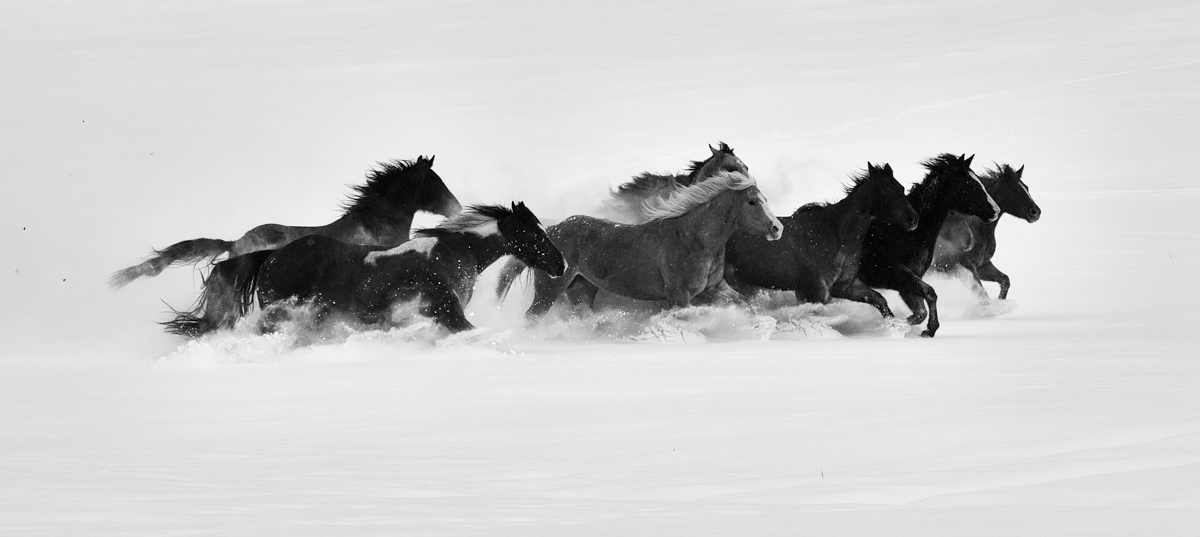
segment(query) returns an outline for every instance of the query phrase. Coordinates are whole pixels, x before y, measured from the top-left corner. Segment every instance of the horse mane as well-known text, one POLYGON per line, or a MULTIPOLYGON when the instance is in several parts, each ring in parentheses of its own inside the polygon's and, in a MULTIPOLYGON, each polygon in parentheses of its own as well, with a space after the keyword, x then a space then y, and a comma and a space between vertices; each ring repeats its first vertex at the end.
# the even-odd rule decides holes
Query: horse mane
POLYGON ((378 202, 388 199, 391 192, 401 191, 409 195, 415 195, 418 190, 413 188, 395 189, 391 188, 393 183, 411 178, 411 172, 416 171, 417 166, 428 166, 431 160, 422 156, 414 160, 407 160, 395 159, 385 162, 379 162, 367 172, 365 184, 350 186, 353 192, 343 204, 343 208, 346 214, 360 213, 378 202))
POLYGON ((617 194, 637 194, 652 193, 667 187, 671 186, 672 182, 677 182, 680 176, 668 173, 666 174, 656 174, 648 172, 643 173, 633 177, 630 181, 618 186, 617 194))
POLYGON ((1014 176, 1016 172, 1009 164, 993 163, 994 168, 985 168, 984 172, 977 177, 985 187, 990 189, 995 183, 1003 179, 1010 178, 1014 176))
POLYGON ((689 212, 693 209, 710 201, 726 191, 735 190, 742 190, 756 185, 756 181, 748 175, 734 172, 722 172, 705 181, 684 187, 674 191, 667 198, 652 198, 645 201, 643 207, 645 213, 652 221, 681 216, 689 212))
MULTIPOLYGON (((850 183, 843 186, 843 191, 847 197, 867 183, 870 177, 870 170, 868 169, 854 174, 850 176, 850 183)), ((832 205, 828 202, 811 202, 796 209, 793 214, 800 214, 832 205)))
MULTIPOLYGON (((711 156, 705 159, 697 161, 691 161, 687 169, 685 174, 674 177, 685 184, 691 184, 695 182, 696 176, 702 167, 713 157, 711 156)), ((734 149, 722 141, 718 143, 717 152, 734 155, 734 149)))
POLYGON ((939 156, 922 161, 921 165, 928 170, 926 176, 921 182, 913 184, 908 194, 909 199, 914 208, 920 213, 929 208, 934 202, 935 196, 941 186, 943 177, 955 168, 961 167, 965 168, 970 176, 974 177, 974 173, 970 169, 963 157, 958 156, 947 153, 943 153, 939 156))
POLYGON ((419 229, 414 232, 417 237, 436 237, 449 233, 462 233, 513 215, 512 209, 499 205, 473 205, 466 208, 458 215, 444 221, 435 227, 419 229))

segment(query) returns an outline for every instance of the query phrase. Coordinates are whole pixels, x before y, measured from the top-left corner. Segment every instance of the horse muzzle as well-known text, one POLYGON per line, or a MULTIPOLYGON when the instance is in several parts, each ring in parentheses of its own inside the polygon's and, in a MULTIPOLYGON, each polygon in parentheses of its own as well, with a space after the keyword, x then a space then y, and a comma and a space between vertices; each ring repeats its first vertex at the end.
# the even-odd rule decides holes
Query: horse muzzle
POLYGON ((773 224, 770 229, 766 235, 766 239, 769 241, 773 241, 777 240, 781 238, 783 234, 783 228, 781 224, 773 224))
POLYGON ((1032 223, 1037 222, 1040 218, 1041 213, 1040 208, 1034 207, 1030 209, 1026 218, 1027 222, 1032 223))

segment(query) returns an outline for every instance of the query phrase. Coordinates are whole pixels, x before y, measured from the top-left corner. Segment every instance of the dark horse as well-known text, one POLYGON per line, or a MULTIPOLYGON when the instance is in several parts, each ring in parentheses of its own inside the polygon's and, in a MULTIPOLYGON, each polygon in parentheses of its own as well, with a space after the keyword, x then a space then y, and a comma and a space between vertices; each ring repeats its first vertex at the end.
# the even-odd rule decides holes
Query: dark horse
POLYGON ((709 146, 711 155, 703 161, 692 161, 686 171, 680 174, 660 174, 645 172, 636 176, 613 192, 602 208, 603 215, 616 222, 631 224, 643 223, 652 219, 644 212, 644 202, 649 199, 665 197, 680 187, 692 185, 718 173, 727 172, 749 175, 749 170, 743 161, 734 154, 734 150, 723 141, 716 148, 709 146))
MULTIPOLYGON (((981 281, 993 281, 1000 285, 999 298, 1006 299, 1010 286, 1010 278, 993 265, 992 258, 996 250, 995 232, 999 219, 991 222, 985 222, 977 217, 954 212, 947 219, 941 230, 934 254, 932 267, 940 272, 951 272, 962 266, 972 278, 972 287, 980 299, 988 299, 988 294, 981 281)), ((1022 179, 1024 166, 1014 171, 1007 163, 985 171, 979 179, 1002 211, 1032 223, 1039 219, 1041 212, 1022 179)))
MULTIPOLYGON (((563 252, 568 264, 566 273, 558 277, 535 271, 535 298, 527 313, 529 319, 543 316, 566 288, 578 279, 582 288, 574 297, 590 305, 599 289, 621 296, 641 300, 666 300, 670 307, 686 307, 700 293, 717 285, 723 276, 723 259, 717 257, 734 231, 743 228, 778 240, 782 230, 752 178, 742 173, 724 172, 693 185, 679 189, 665 199, 651 199, 646 210, 653 220, 644 224, 626 225, 587 216, 573 216, 549 228, 549 236, 563 252)), ((498 295, 506 293, 511 280, 501 282, 498 295)))
POLYGON ((549 274, 562 275, 566 263, 534 214, 521 203, 513 203, 511 209, 500 206, 475 206, 436 227, 417 231, 417 238, 390 249, 344 242, 317 234, 304 237, 276 250, 263 250, 217 263, 214 267, 231 286, 207 287, 197 308, 166 324, 170 332, 193 336, 231 325, 248 311, 256 291, 263 313, 261 327, 268 331, 289 315, 286 305, 297 303, 313 306, 317 324, 335 314, 349 315, 368 325, 388 324, 393 305, 420 298, 419 312, 454 332, 474 328, 463 313, 479 273, 502 256, 511 255, 549 274), (235 311, 215 312, 203 308, 203 302, 212 300, 213 294, 236 294, 236 300, 224 299, 219 302, 236 305, 235 311))
POLYGON ((394 246, 408 240, 413 216, 418 211, 426 211, 449 217, 461 212, 461 205, 432 168, 434 157, 420 157, 413 161, 392 161, 370 171, 365 184, 352 187, 355 193, 345 205, 345 213, 331 224, 315 227, 266 224, 255 227, 235 241, 201 238, 179 242, 161 250, 154 250, 153 256, 142 263, 116 272, 110 279, 111 286, 120 287, 142 276, 155 276, 170 265, 196 263, 225 254, 234 257, 260 250, 279 248, 297 238, 308 235, 321 235, 356 244, 394 246))
POLYGON ((921 279, 932 263, 934 246, 940 230, 951 210, 977 216, 990 223, 999 216, 999 209, 970 168, 972 157, 943 154, 922 163, 928 171, 922 183, 914 184, 907 196, 920 217, 916 229, 908 230, 904 226, 885 219, 877 219, 871 223, 864 241, 864 249, 859 272, 860 279, 871 287, 897 290, 913 313, 908 320, 911 324, 918 324, 928 316, 928 323, 921 336, 933 337, 939 327, 936 306, 937 297, 933 288, 921 279))
POLYGON ((890 164, 880 167, 868 163, 866 171, 854 177, 842 200, 832 204, 808 204, 797 209, 792 216, 779 218, 785 229, 783 240, 769 243, 760 236, 742 232, 734 233, 726 248, 725 281, 742 294, 749 294, 758 288, 793 290, 801 303, 829 303, 833 297, 871 304, 886 317, 892 316, 885 299, 858 279, 859 263, 868 226, 876 219, 886 219, 911 232, 918 225, 918 215, 905 196, 904 189, 895 179, 890 164))

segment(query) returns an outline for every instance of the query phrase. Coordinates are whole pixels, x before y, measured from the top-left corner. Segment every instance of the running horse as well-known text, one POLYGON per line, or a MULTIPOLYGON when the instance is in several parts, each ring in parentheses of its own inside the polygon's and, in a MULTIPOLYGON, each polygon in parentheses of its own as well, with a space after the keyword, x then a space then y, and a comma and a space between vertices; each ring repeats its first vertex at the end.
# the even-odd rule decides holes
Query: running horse
MULTIPOLYGON (((988 299, 988 293, 981 282, 990 281, 1000 284, 999 299, 1006 299, 1010 288, 1010 278, 991 263, 997 247, 995 232, 999 219, 988 223, 975 216, 952 212, 941 229, 935 250, 932 267, 939 272, 955 272, 960 266, 971 278, 970 284, 979 299, 988 299)), ((998 205, 1002 214, 1010 214, 1031 223, 1040 220, 1041 211, 1022 179, 1024 167, 1014 170, 1009 164, 1003 164, 987 170, 980 177, 981 182, 998 205)))
POLYGON ((461 211, 461 205, 432 168, 434 157, 422 157, 412 160, 396 160, 381 164, 368 172, 365 184, 353 186, 354 194, 345 204, 345 212, 340 218, 324 226, 290 226, 271 223, 255 227, 235 241, 201 238, 182 241, 153 252, 152 256, 142 263, 117 271, 110 279, 111 286, 119 288, 142 276, 155 277, 167 267, 211 260, 223 254, 234 257, 260 250, 278 248, 302 236, 319 235, 357 244, 384 246, 394 246, 408 240, 414 214, 420 210, 450 217, 461 211))
MULTIPOLYGON (((723 277, 725 244, 736 230, 743 229, 777 240, 783 231, 753 179, 741 172, 722 172, 701 182, 677 189, 667 197, 647 199, 645 212, 653 219, 643 224, 629 225, 582 215, 573 216, 549 228, 549 236, 562 252, 567 262, 566 274, 557 277, 539 270, 534 273, 535 298, 526 315, 531 321, 544 315, 563 292, 575 282, 581 287, 572 294, 573 299, 591 305, 599 288, 616 295, 639 300, 664 301, 672 308, 689 306, 697 295, 718 285, 723 277)), ((503 298, 513 280, 500 281, 496 293, 503 298)))
POLYGON ((277 250, 262 250, 216 263, 213 270, 226 285, 206 287, 196 308, 165 324, 170 332, 194 337, 217 329, 231 327, 251 309, 255 294, 263 311, 259 328, 268 332, 290 317, 291 306, 298 303, 313 308, 315 326, 337 315, 346 316, 367 325, 388 325, 392 320, 393 308, 403 302, 419 300, 418 311, 454 333, 474 328, 463 313, 480 272, 503 256, 510 255, 548 274, 561 275, 566 267, 564 259, 536 217, 523 203, 513 203, 511 208, 495 205, 474 206, 433 228, 418 230, 414 239, 392 248, 348 243, 318 234, 300 238, 277 250), (223 309, 205 308, 207 302, 225 305, 223 309))
POLYGON ((907 198, 919 215, 919 222, 915 229, 886 219, 877 219, 871 223, 864 241, 864 248, 859 270, 859 278, 870 287, 897 290, 912 312, 907 321, 914 326, 928 318, 925 330, 920 333, 924 337, 933 337, 940 326, 936 306, 937 296, 932 286, 921 280, 932 263, 934 247, 943 224, 952 210, 976 216, 990 223, 999 217, 999 209, 970 167, 973 157, 944 154, 921 163, 928 170, 925 178, 910 189, 907 198))
POLYGON ((759 236, 744 232, 734 233, 726 248, 725 281, 738 292, 747 295, 761 288, 793 291, 799 302, 827 304, 835 297, 869 304, 878 309, 885 318, 893 316, 883 296, 863 283, 858 277, 864 238, 871 222, 883 218, 911 232, 918 224, 918 215, 905 196, 904 189, 895 179, 890 165, 876 166, 868 162, 866 171, 853 177, 843 200, 830 204, 812 203, 799 208, 791 216, 779 218, 784 227, 784 237, 780 241, 768 242, 759 236))

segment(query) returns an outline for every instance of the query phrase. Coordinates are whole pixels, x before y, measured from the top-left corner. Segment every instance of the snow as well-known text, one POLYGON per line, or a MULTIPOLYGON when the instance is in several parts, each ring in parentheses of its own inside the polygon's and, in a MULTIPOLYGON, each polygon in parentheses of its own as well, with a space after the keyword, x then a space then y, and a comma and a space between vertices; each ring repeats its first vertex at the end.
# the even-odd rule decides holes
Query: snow
POLYGON ((6 153, 0 211, 0 534, 27 535, 427 535, 1189 535, 1200 525, 1200 351, 1192 280, 1200 268, 1200 192, 1190 157, 1200 142, 1200 60, 1193 42, 1200 9, 1189 3, 915 5, 618 5, 577 10, 530 2, 504 8, 473 3, 281 8, 241 3, 215 7, 116 5, 55 10, 36 4, 15 4, 0 22, 0 68, 9 74, 0 104, 6 153), (316 225, 333 219, 345 191, 373 161, 437 153, 437 170, 463 203, 524 200, 545 222, 593 209, 610 187, 637 172, 678 169, 720 139, 729 142, 750 167, 777 212, 838 196, 841 179, 867 162, 891 162, 902 183, 919 179, 918 160, 945 150, 1018 165, 1045 215, 1035 225, 1004 216, 995 263, 1012 277, 1011 300, 981 308, 959 281, 935 278, 943 326, 933 340, 880 324, 867 306, 797 307, 777 297, 753 312, 728 307, 551 317, 529 328, 519 318, 530 293, 518 283, 503 309, 490 302, 487 272, 469 310, 481 331, 447 339, 420 322, 388 332, 332 331, 322 343, 234 330, 187 343, 159 332, 165 302, 181 308, 196 296, 198 273, 181 267, 115 292, 104 281, 150 247, 199 236, 229 238, 263 221, 316 225))

